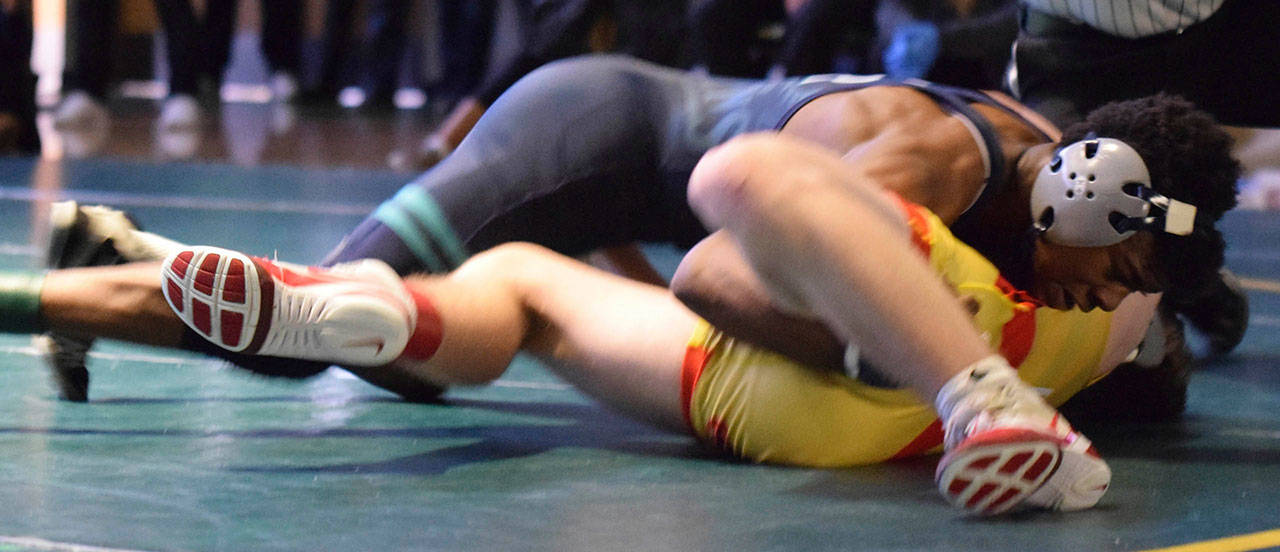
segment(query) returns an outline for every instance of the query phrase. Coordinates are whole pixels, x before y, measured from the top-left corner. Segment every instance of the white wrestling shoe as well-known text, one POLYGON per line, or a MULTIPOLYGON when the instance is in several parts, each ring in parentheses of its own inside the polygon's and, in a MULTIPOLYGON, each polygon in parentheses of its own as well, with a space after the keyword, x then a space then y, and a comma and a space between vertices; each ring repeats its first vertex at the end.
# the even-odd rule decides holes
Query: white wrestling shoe
MULTIPOLYGON (((993 371, 995 381, 985 382, 947 408, 946 452, 939 463, 935 477, 940 492, 954 505, 979 515, 994 515, 1017 509, 1037 508, 1064 511, 1082 510, 1094 506, 1107 491, 1112 473, 1087 438, 1074 431, 1064 418, 1025 384, 997 381, 1005 377, 1004 370, 1016 380, 1016 373, 1006 365, 993 371)), ((976 373, 984 370, 983 365, 970 369, 976 373)))
MULTIPOLYGON (((74 201, 53 202, 48 219, 49 244, 45 257, 45 267, 52 269, 116 265, 127 262, 160 260, 176 243, 159 236, 140 231, 135 221, 125 212, 107 207, 80 205, 74 201)), ((92 338, 51 331, 43 335, 34 337, 32 343, 50 370, 51 377, 61 399, 78 402, 87 401, 90 379, 86 366, 87 354, 93 343, 92 338)))
POLYGON ((185 323, 213 343, 229 351, 328 362, 351 366, 376 366, 390 363, 402 353, 415 328, 417 311, 399 276, 387 264, 374 260, 363 260, 326 269, 300 266, 251 257, 238 252, 218 248, 198 246, 175 251, 163 263, 162 284, 167 302, 185 323))

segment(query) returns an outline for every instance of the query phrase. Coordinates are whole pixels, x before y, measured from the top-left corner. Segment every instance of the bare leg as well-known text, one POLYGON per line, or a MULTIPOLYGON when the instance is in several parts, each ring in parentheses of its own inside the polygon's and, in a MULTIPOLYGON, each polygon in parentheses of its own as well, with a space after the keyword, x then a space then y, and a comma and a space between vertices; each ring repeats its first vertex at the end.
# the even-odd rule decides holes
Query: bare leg
MULTIPOLYGON (((124 265, 56 270, 46 275, 40 294, 40 315, 49 330, 79 337, 100 337, 150 345, 178 348, 185 348, 191 344, 184 337, 186 326, 173 312, 161 294, 159 263, 135 263, 124 265)), ((365 368, 353 367, 348 369, 369 383, 400 395, 409 400, 434 400, 439 394, 439 390, 417 373, 396 367, 365 368)), ((241 367, 260 374, 281 377, 304 377, 323 370, 326 365, 320 365, 314 369, 299 368, 299 360, 251 357, 252 363, 244 363, 241 367)))
POLYGON ((547 360, 558 375, 594 397, 634 417, 675 431, 687 431, 679 402, 680 369, 687 343, 697 319, 664 288, 637 283, 593 268, 532 244, 507 244, 478 255, 447 276, 409 279, 408 286, 430 297, 444 322, 443 343, 429 362, 408 365, 425 378, 442 383, 479 384, 500 376, 520 348, 547 360))
POLYGON ((171 310, 160 293, 159 263, 137 263, 117 266, 81 268, 51 271, 46 277, 41 294, 41 314, 50 330, 84 337, 101 337, 151 345, 177 347, 181 344, 185 325, 171 310))
MULTIPOLYGON (((431 297, 446 324, 443 345, 427 365, 400 365, 371 368, 353 367, 348 369, 370 383, 410 398, 422 395, 420 388, 434 384, 481 384, 500 376, 520 347, 547 360, 560 376, 601 400, 637 418, 675 431, 685 431, 679 402, 680 368, 687 340, 693 332, 694 317, 663 288, 628 281, 533 245, 513 244, 500 247, 473 258, 449 276, 414 278, 408 284, 431 297)), ((161 296, 159 263, 137 263, 125 265, 57 270, 47 274, 41 293, 41 315, 50 329, 79 336, 108 338, 159 346, 182 347, 185 326, 161 296)))
POLYGON ((870 175, 864 175, 826 150, 781 136, 757 135, 738 139, 707 154, 695 170, 690 185, 690 201, 708 226, 727 230, 776 299, 794 309, 815 313, 846 341, 859 344, 866 357, 932 402, 941 387, 962 369, 992 354, 955 297, 915 250, 904 218, 886 193, 870 185, 870 175))
POLYGON ((793 310, 815 314, 847 342, 859 344, 868 360, 933 403, 944 425, 946 451, 935 474, 939 490, 953 504, 981 514, 996 514, 1021 505, 1070 510, 1092 507, 1101 497, 1111 481, 1110 471, 1085 437, 1079 435, 985 343, 960 303, 914 249, 907 225, 889 195, 874 185, 874 175, 816 146, 774 135, 759 135, 736 139, 706 155, 691 177, 690 201, 709 226, 726 230, 763 281, 773 298, 793 310), (1019 471, 1021 459, 1036 457, 1036 466, 1058 465, 1052 473, 1042 469, 1019 471))

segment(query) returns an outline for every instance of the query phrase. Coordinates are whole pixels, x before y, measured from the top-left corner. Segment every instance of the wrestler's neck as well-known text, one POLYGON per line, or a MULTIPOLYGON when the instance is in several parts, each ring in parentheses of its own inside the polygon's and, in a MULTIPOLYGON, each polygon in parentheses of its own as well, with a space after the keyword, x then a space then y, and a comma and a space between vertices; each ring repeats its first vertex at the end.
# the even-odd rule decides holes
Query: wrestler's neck
POLYGON ((981 211, 971 218, 983 233, 1022 233, 1031 226, 1030 201, 1031 188, 1039 171, 1052 157, 1055 143, 1042 143, 1020 144, 1007 153, 1008 169, 1004 181, 1010 184, 1001 189, 981 211))
POLYGON ((1031 226, 1030 201, 1031 188, 1041 167, 1049 161, 1054 149, 1052 143, 1026 145, 1009 157, 1010 173, 1005 181, 1010 184, 979 212, 968 219, 973 222, 965 227, 952 228, 960 239, 987 257, 1012 284, 1021 287, 1029 286, 1031 271, 1030 243, 1027 238, 1031 226))

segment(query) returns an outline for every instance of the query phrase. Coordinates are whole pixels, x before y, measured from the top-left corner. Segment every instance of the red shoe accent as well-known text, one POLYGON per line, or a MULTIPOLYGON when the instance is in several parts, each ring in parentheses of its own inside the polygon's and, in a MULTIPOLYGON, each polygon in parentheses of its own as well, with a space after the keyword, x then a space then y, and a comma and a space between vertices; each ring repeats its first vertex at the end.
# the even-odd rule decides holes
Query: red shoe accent
POLYGON ((257 323, 254 334, 244 352, 252 354, 260 350, 270 330, 270 321, 274 310, 275 290, 275 285, 269 270, 273 268, 279 269, 272 264, 256 258, 250 258, 256 268, 257 282, 246 281, 245 285, 257 285, 259 292, 259 303, 261 307, 259 311, 257 323))
POLYGON ((1018 489, 1010 488, 1004 492, 1001 496, 991 502, 987 507, 986 512, 998 512, 1000 507, 1014 497, 1019 496, 1020 492, 1018 489))
POLYGON ((193 298, 192 303, 192 322, 202 334, 212 338, 211 327, 211 309, 208 304, 200 300, 193 298))
POLYGON ((171 265, 176 275, 180 278, 185 278, 187 269, 193 257, 193 251, 184 251, 177 256, 171 265))
POLYGON ((180 314, 182 313, 184 308, 183 293, 181 287, 174 281, 171 278, 167 280, 167 292, 171 304, 176 311, 180 314))
POLYGON ((307 267, 307 272, 298 271, 286 268, 277 264, 272 260, 260 257, 251 257, 257 267, 264 271, 266 275, 274 277, 287 286, 300 287, 314 284, 344 281, 340 278, 336 278, 319 271, 314 267, 307 267))
POLYGON ((240 335, 243 328, 244 316, 240 313, 232 311, 222 311, 220 316, 222 340, 227 346, 234 347, 238 346, 240 342, 240 335))
POLYGON ((994 491, 999 487, 994 483, 986 483, 981 486, 977 492, 975 492, 965 504, 966 508, 972 508, 993 491, 994 491))
POLYGON ((245 291, 245 272, 243 263, 238 259, 232 259, 223 280, 222 293, 222 300, 225 302, 243 304, 246 298, 245 291))
POLYGON ((1029 480, 1036 480, 1048 468, 1049 468, 1053 461, 1052 455, 1045 454, 1039 457, 1031 467, 1024 473, 1023 478, 1029 480))
POLYGON ((439 314, 428 297, 406 286, 417 308, 417 321, 414 331, 399 358, 417 361, 425 361, 430 359, 438 349, 443 339, 443 325, 439 314))
POLYGON ((950 502, 971 511, 985 515, 997 514, 1015 506, 1034 492, 1051 477, 1061 454, 1052 442, 1061 440, 1050 434, 1018 428, 992 430, 972 436, 955 449, 945 454, 939 465, 937 475, 940 489, 950 502), (986 502, 996 492, 995 499, 986 502), (1004 463, 995 466, 1002 458, 1004 463))
POLYGON ((997 460, 998 460, 998 456, 991 456, 981 459, 977 460, 971 463, 970 467, 974 469, 984 469, 997 460))
MULTIPOLYGON (((1023 452, 1014 456, 1007 462, 999 468, 998 472, 1004 474, 1010 474, 1015 472, 1032 456, 1032 452, 1023 452)), ((972 467, 977 467, 976 464, 972 467)))
POLYGON ((213 295, 213 289, 216 271, 221 256, 214 254, 210 254, 205 256, 196 274, 193 284, 193 288, 199 292, 208 295, 213 295))

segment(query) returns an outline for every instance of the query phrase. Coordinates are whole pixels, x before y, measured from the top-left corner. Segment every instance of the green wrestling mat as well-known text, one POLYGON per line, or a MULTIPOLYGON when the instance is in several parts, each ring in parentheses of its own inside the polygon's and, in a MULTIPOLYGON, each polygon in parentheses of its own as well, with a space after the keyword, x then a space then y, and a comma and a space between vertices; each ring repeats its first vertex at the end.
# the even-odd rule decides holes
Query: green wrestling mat
MULTIPOLYGON (((945 504, 932 485, 933 458, 848 470, 808 470, 744 464, 726 460, 684 438, 652 430, 606 411, 530 361, 519 361, 500 381, 488 387, 450 391, 442 404, 411 405, 336 370, 300 383, 254 377, 197 355, 114 343, 99 344, 91 358, 91 403, 59 403, 26 336, 0 336, 0 550, 119 550, 343 550, 736 550, 1141 550, 1276 530, 1280 522, 1280 293, 1280 242, 1280 216, 1244 211, 1228 216, 1228 265, 1251 282, 1253 314, 1250 332, 1235 354, 1194 374, 1188 411, 1182 423, 1087 428, 1114 471, 1113 487, 1098 509, 1069 515, 1031 514, 996 520, 969 519, 945 504)), ((38 168, 32 160, 0 159, 0 267, 29 267, 39 262, 41 236, 31 230, 32 215, 54 196, 129 208, 147 228, 186 241, 202 241, 303 262, 317 259, 366 213, 406 181, 406 176, 371 170, 236 166, 208 161, 164 164, 116 159, 52 163, 38 168)), ((1258 534, 1241 550, 1280 546, 1280 534, 1258 534)), ((659 249, 658 256, 669 266, 673 252, 659 249)))

